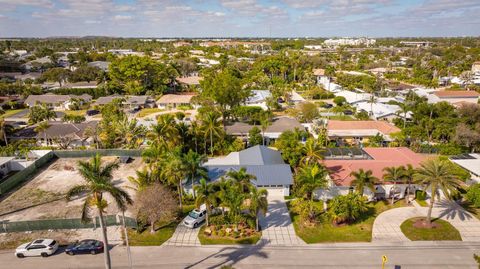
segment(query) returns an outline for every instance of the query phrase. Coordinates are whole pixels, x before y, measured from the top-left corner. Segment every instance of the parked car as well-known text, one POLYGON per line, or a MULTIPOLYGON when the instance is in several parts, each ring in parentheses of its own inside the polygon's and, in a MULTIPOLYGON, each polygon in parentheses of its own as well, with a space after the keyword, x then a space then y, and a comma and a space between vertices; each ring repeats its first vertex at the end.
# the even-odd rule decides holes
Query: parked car
POLYGON ((203 209, 195 209, 190 212, 187 217, 184 218, 183 223, 186 227, 191 228, 197 228, 206 218, 206 213, 207 213, 205 208, 201 208, 203 209))
POLYGON ((90 254, 94 255, 100 253, 104 251, 104 247, 103 242, 96 240, 91 239, 87 239, 87 240, 78 241, 70 245, 65 249, 65 253, 69 255, 84 254, 90 254))
POLYGON ((349 110, 345 110, 343 111, 344 115, 353 115, 353 111, 349 110))
POLYGON ((98 114, 101 112, 98 110, 87 110, 86 113, 87 116, 93 116, 98 114))
POLYGON ((332 104, 326 103, 321 106, 324 108, 328 108, 326 109, 331 108, 334 106, 332 104))
POLYGON ((19 258, 34 256, 38 256, 47 257, 55 253, 59 246, 58 242, 52 239, 38 239, 28 243, 23 244, 16 248, 15 255, 19 258))

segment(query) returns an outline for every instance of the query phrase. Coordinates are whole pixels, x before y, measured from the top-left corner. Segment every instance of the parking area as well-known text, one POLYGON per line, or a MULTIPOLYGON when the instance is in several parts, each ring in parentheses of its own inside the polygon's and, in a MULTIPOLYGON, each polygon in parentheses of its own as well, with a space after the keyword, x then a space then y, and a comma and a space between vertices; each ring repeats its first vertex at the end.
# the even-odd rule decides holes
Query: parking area
POLYGON ((198 234, 200 229, 200 227, 193 229, 191 229, 181 224, 179 224, 171 238, 165 243, 165 245, 170 246, 201 246, 200 242, 198 238, 198 234))
POLYGON ((281 196, 273 196, 268 198, 269 200, 268 210, 266 216, 260 218, 260 224, 262 228, 262 238, 266 241, 268 245, 275 246, 294 246, 303 245, 307 244, 296 235, 284 198, 281 196))

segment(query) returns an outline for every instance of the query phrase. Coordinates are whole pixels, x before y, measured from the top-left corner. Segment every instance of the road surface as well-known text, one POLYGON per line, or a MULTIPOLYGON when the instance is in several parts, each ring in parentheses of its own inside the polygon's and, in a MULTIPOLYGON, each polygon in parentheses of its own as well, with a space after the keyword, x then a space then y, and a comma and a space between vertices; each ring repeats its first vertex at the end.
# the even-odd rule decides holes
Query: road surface
MULTIPOLYGON (((266 247, 261 243, 255 246, 243 247, 228 246, 196 247, 179 247, 167 246, 145 247, 132 247, 132 251, 134 268, 219 268, 223 265, 231 265, 235 268, 252 268, 256 269, 271 268, 347 268, 364 269, 381 268, 381 255, 387 255, 388 261, 385 268, 405 269, 416 268, 432 269, 447 268, 478 268, 473 258, 473 253, 480 253, 480 243, 431 243, 423 242, 417 243, 411 242, 399 245, 389 244, 334 244, 300 247, 266 247)), ((54 269, 59 268, 81 269, 92 268, 103 268, 103 254, 94 256, 86 255, 69 256, 61 252, 48 258, 32 257, 21 259, 14 257, 13 251, 1 251, 0 256, 0 268, 54 269)), ((111 251, 113 268, 128 268, 126 252, 125 247, 116 247, 111 251)))

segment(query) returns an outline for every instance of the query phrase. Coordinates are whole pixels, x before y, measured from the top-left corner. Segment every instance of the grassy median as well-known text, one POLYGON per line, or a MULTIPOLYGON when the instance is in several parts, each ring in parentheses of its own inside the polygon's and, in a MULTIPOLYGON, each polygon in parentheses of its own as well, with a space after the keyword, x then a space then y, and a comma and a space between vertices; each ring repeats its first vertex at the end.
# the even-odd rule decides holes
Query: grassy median
POLYGON ((402 223, 400 227, 405 236, 409 239, 413 241, 441 241, 445 240, 454 241, 462 241, 459 231, 446 221, 439 219, 433 219, 432 222, 433 228, 419 227, 416 224, 425 220, 426 219, 422 217, 418 218, 419 217, 409 219, 402 223))

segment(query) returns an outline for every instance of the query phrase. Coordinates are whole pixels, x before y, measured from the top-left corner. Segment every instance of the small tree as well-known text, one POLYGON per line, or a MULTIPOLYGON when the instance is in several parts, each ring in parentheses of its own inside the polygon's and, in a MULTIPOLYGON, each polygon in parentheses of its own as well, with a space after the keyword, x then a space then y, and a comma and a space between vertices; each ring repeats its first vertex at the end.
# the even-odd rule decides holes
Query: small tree
POLYGON ((377 178, 373 176, 373 174, 371 170, 364 171, 364 170, 360 168, 358 172, 351 172, 350 176, 354 178, 351 182, 351 185, 355 187, 356 192, 357 192, 362 196, 363 196, 365 187, 369 189, 374 193, 375 191, 375 184, 378 180, 377 178))
POLYGON ((329 207, 329 213, 332 219, 335 224, 340 224, 346 222, 348 223, 357 219, 364 213, 368 210, 366 202, 366 198, 356 193, 351 193, 342 196, 338 196, 331 200, 329 207))
POLYGON ((254 126, 249 132, 249 134, 248 141, 250 146, 261 145, 262 143, 262 137, 260 129, 258 127, 254 126))
POLYGON ((156 183, 138 192, 136 201, 135 205, 138 219, 148 222, 150 225, 150 232, 155 234, 155 222, 163 220, 170 220, 174 218, 178 209, 178 205, 175 198, 173 194, 169 189, 158 183, 156 183))
POLYGON ((333 100, 334 103, 338 106, 343 106, 346 102, 346 101, 345 97, 341 96, 336 96, 333 100))

